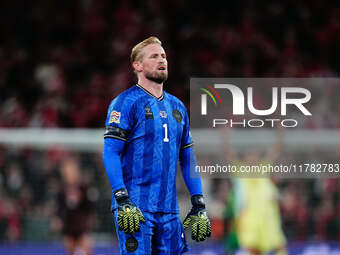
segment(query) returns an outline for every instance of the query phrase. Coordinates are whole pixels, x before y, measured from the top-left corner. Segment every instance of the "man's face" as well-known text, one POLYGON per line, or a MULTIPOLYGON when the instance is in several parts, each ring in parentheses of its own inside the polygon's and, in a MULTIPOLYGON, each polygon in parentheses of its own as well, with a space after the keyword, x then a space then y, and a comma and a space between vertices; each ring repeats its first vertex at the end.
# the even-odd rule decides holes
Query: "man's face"
POLYGON ((145 47, 144 47, 141 53, 141 57, 140 61, 141 67, 141 71, 147 79, 148 79, 155 82, 160 84, 167 80, 168 74, 168 69, 166 55, 164 50, 162 46, 158 44, 151 44, 145 47))

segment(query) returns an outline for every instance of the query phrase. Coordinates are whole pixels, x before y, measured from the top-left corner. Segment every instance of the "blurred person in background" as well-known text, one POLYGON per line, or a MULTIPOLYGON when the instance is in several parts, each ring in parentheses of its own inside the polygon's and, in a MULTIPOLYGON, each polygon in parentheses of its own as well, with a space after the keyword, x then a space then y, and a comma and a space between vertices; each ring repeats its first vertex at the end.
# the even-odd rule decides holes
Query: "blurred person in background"
MULTIPOLYGON (((244 178, 248 176, 244 176, 241 178, 232 178, 233 190, 226 209, 226 217, 230 219, 230 229, 226 238, 226 247, 233 252, 238 248, 238 244, 248 255, 261 255, 271 252, 276 255, 286 255, 286 241, 281 226, 281 220, 278 199, 279 201, 279 192, 273 180, 269 176, 266 178, 258 178, 258 176, 251 178, 244 178)), ((239 158, 234 152, 229 144, 228 129, 222 129, 221 132, 223 139, 223 151, 228 160, 229 164, 236 165, 238 170, 242 165, 246 166, 263 165, 273 164, 280 156, 282 144, 281 140, 282 132, 280 128, 278 130, 278 138, 274 148, 268 149, 266 155, 261 157, 260 153, 254 150, 245 152, 243 159, 239 158)))
POLYGON ((225 250, 228 255, 232 255, 234 254, 239 250, 240 246, 239 241, 237 235, 236 223, 237 217, 239 214, 239 205, 236 203, 240 200, 237 200, 237 196, 235 188, 233 188, 229 193, 226 203, 225 209, 223 213, 224 222, 225 234, 223 242, 224 240, 224 246, 225 250))
POLYGON ((93 204, 89 198, 88 187, 83 181, 80 172, 78 161, 74 158, 69 156, 62 161, 61 166, 61 172, 64 185, 63 185, 58 197, 59 207, 59 214, 63 222, 64 227, 63 232, 65 236, 64 243, 68 255, 92 255, 92 244, 91 239, 88 233, 93 222, 93 217, 92 213, 93 209, 93 204))
POLYGON ((6 240, 9 242, 14 242, 19 240, 20 236, 22 230, 20 224, 20 212, 19 212, 14 199, 8 198, 0 186, 0 240, 6 240))

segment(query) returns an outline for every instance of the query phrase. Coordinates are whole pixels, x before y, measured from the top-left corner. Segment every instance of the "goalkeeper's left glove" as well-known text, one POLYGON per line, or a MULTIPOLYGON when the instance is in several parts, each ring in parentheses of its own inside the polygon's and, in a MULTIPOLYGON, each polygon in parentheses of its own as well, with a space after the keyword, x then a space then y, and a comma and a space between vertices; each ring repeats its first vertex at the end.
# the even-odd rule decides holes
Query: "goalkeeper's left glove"
POLYGON ((196 242, 203 241, 207 238, 211 236, 211 224, 209 218, 207 217, 207 213, 205 209, 205 205, 204 200, 202 195, 195 195, 191 197, 191 201, 193 206, 191 210, 185 218, 183 223, 184 229, 187 229, 191 224, 192 228, 192 239, 198 241, 196 242))

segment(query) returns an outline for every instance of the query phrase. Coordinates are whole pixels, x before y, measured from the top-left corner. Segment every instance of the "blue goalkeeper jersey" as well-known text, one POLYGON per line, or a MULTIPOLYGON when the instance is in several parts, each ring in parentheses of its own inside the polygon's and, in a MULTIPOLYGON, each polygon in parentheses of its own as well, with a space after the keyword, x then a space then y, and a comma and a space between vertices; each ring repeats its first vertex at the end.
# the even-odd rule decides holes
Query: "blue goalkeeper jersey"
MULTIPOLYGON (((189 121, 186 109, 183 103, 175 97, 165 92, 160 98, 156 98, 150 93, 139 85, 135 85, 122 93, 112 101, 109 107, 106 122, 106 129, 105 138, 119 139, 126 142, 124 149, 121 155, 121 162, 122 166, 124 183, 131 199, 138 207, 145 211, 152 212, 162 212, 177 213, 178 209, 176 189, 176 178, 177 166, 180 150, 187 148, 193 145, 190 133, 189 121)), ((112 200, 112 209, 116 208, 116 202, 114 198, 112 200)))

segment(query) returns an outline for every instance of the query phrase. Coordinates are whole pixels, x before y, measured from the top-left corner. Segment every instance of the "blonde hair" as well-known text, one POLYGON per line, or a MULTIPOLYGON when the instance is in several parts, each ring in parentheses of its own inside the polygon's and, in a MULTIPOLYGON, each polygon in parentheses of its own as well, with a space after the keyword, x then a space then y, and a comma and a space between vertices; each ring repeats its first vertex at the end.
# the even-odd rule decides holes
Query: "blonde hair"
POLYGON ((144 48, 149 45, 152 44, 157 44, 162 45, 162 43, 157 37, 153 36, 150 37, 146 39, 134 46, 131 52, 130 59, 131 64, 137 60, 139 60, 141 56, 140 54, 143 49, 144 48))

